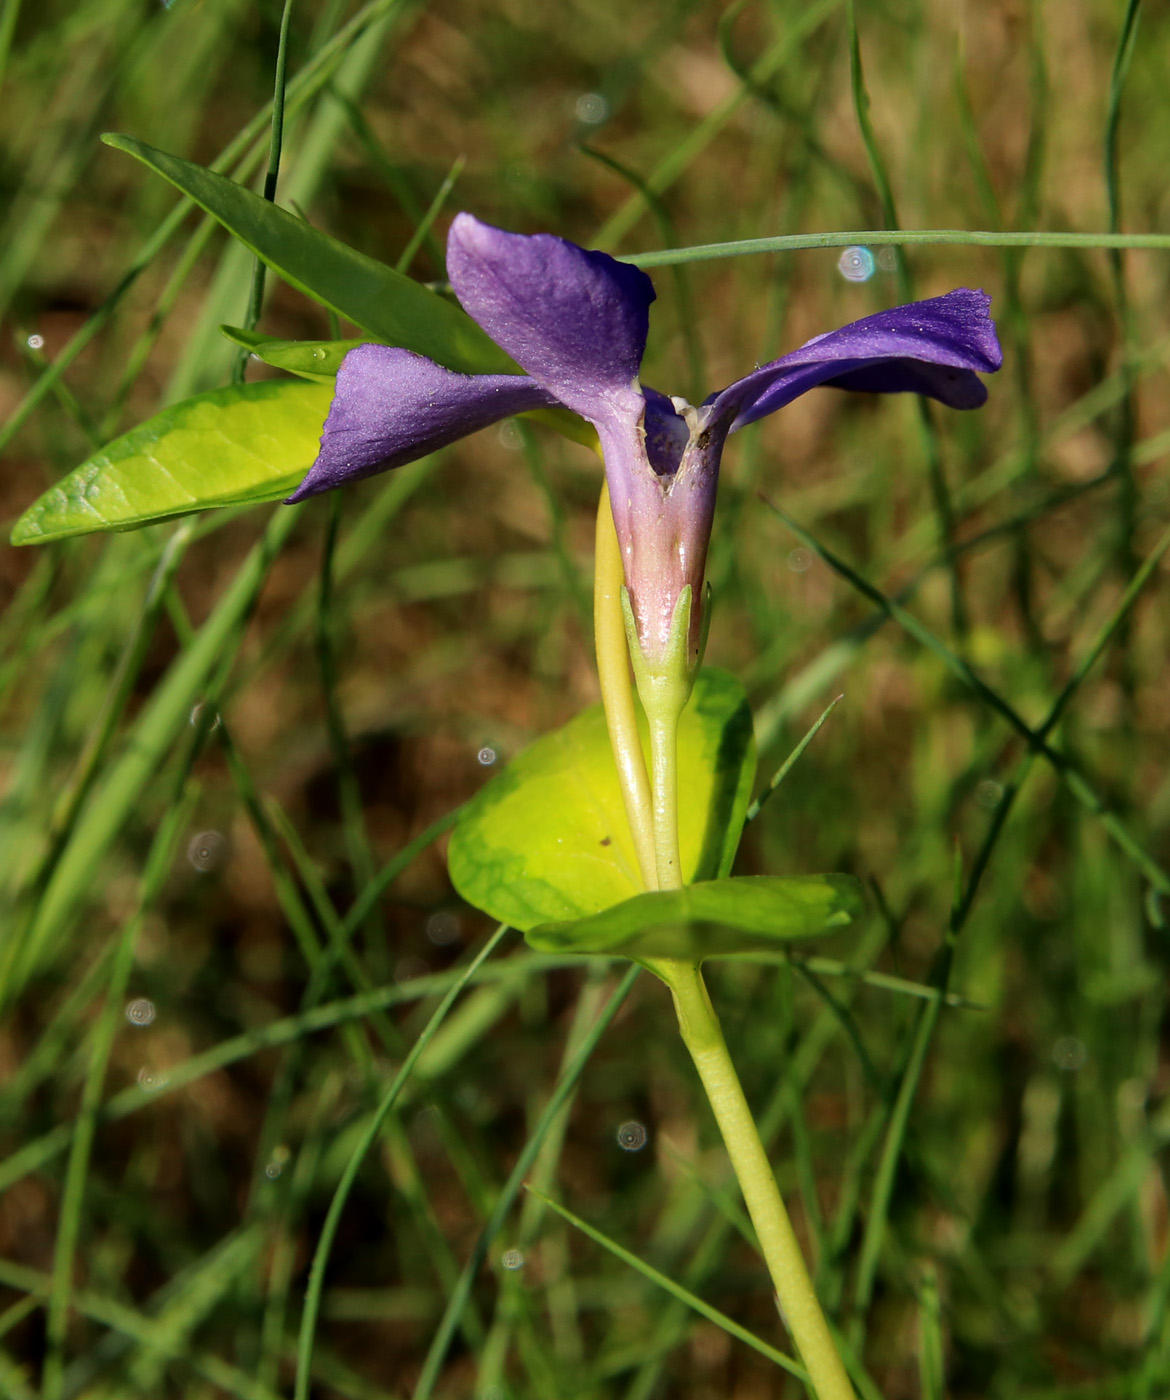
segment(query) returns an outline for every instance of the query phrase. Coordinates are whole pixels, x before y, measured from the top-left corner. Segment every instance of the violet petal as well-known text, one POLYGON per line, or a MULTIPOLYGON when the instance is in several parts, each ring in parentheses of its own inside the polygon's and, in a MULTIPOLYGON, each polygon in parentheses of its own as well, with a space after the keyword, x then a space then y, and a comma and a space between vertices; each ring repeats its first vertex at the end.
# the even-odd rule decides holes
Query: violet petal
POLYGON ((710 420, 731 418, 733 431, 779 409, 814 386, 823 385, 870 392, 914 392, 938 399, 949 406, 962 409, 978 407, 986 400, 986 390, 974 372, 994 372, 1002 365, 1002 354, 988 310, 991 299, 981 291, 960 288, 943 296, 896 307, 865 318, 821 337, 744 377, 708 401, 710 420))
POLYGON ((677 411, 671 399, 648 386, 643 388, 645 407, 643 422, 647 457, 656 474, 661 477, 673 476, 677 471, 689 439, 689 429, 684 419, 677 411))
POLYGON ((590 420, 616 412, 626 418, 641 411, 637 382, 648 329, 648 309, 655 295, 651 280, 640 270, 546 233, 528 236, 501 231, 461 212, 451 224, 446 263, 452 285, 463 307, 522 368, 566 406, 590 420))
POLYGON ((287 501, 291 503, 410 462, 477 430, 526 410, 554 405, 554 398, 527 376, 490 375, 470 376, 451 371, 405 349, 365 343, 351 351, 341 364, 333 402, 322 433, 320 454, 294 494, 287 501))

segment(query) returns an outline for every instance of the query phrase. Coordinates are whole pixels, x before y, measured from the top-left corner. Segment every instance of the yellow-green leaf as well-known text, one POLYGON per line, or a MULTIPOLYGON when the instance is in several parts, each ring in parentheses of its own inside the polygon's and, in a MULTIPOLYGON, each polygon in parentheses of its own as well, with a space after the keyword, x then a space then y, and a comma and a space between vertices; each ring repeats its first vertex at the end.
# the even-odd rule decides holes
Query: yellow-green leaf
MULTIPOLYGON (((466 900, 525 932, 547 922, 573 920, 599 912, 639 894, 641 885, 602 708, 596 705, 561 728, 537 740, 485 786, 465 810, 451 838, 448 859, 452 881, 466 900)), ((707 880, 728 874, 739 839, 756 767, 751 713, 741 683, 725 672, 707 668, 700 673, 679 727, 679 832, 683 879, 707 880)))
POLYGON ((218 389, 178 403, 107 445, 39 498, 17 521, 11 536, 13 545, 40 543, 89 532, 125 529, 206 508, 275 500, 291 494, 317 455, 322 424, 331 402, 333 385, 290 380, 272 380, 218 389))
POLYGON ((710 957, 747 956, 762 951, 774 952, 781 943, 813 937, 849 925, 863 910, 862 890, 858 880, 846 875, 813 875, 792 877, 738 877, 693 884, 682 890, 645 892, 590 917, 540 925, 526 933, 527 942, 538 950, 563 953, 618 954, 632 958, 667 958, 698 962, 710 957))

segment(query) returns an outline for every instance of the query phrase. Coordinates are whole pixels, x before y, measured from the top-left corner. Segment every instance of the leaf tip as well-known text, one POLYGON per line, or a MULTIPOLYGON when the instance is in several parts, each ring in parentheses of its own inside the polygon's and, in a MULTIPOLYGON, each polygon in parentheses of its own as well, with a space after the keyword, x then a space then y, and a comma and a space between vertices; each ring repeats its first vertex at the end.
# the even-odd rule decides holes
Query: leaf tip
POLYGON ((10 544, 17 547, 42 542, 44 538, 44 533, 38 523, 36 509, 31 509, 23 514, 14 524, 9 536, 10 544))

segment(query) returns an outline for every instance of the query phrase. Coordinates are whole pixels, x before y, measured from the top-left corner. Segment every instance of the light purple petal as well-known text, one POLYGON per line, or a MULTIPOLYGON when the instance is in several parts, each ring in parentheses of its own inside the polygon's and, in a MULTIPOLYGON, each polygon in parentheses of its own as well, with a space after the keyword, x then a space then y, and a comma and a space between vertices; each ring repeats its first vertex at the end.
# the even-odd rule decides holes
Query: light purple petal
POLYGON ((986 391, 975 372, 993 373, 1002 365, 1002 354, 988 310, 991 299, 981 291, 958 289, 945 295, 881 312, 814 339, 801 348, 751 373, 708 401, 709 421, 730 419, 733 431, 773 412, 818 384, 869 392, 917 392, 959 409, 979 407, 986 399, 986 391))
POLYGON ((695 604, 692 611, 691 660, 697 659, 701 619, 703 574, 711 528, 718 468, 718 451, 687 466, 694 453, 689 445, 678 455, 672 474, 658 472, 647 455, 647 441, 640 432, 628 434, 618 424, 602 422, 598 429, 605 458, 612 513, 622 555, 625 578, 642 653, 653 663, 663 658, 668 648, 675 606, 683 587, 690 583, 695 604))
POLYGON ((320 454, 294 494, 287 500, 291 503, 410 462, 477 430, 526 410, 554 405, 556 401, 534 381, 524 376, 485 375, 472 377, 451 371, 405 349, 365 343, 351 351, 343 360, 333 401, 322 434, 320 454))
POLYGON ((546 233, 528 236, 501 231, 462 212, 453 221, 448 239, 447 272, 462 306, 521 367, 566 406, 592 421, 616 413, 627 419, 641 413, 637 383, 648 330, 648 309, 656 294, 646 274, 603 253, 588 250, 546 233))

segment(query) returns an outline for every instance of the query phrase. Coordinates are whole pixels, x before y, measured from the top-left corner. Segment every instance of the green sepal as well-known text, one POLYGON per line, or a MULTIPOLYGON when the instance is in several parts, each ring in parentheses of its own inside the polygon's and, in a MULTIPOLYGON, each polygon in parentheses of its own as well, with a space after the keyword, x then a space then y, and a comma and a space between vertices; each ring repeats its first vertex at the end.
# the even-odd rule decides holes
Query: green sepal
POLYGON ((671 723, 687 702, 697 667, 690 654, 690 636, 693 595, 691 584, 683 586, 675 602, 666 646, 658 657, 649 657, 642 647, 627 586, 622 585, 620 595, 629 653, 638 696, 648 716, 661 722, 671 723))
MULTIPOLYGON (((465 809, 452 835, 448 855, 449 872, 457 890, 470 903, 524 932, 543 924, 583 919, 640 894, 642 886, 602 707, 596 705, 535 742, 485 785, 465 809)), ((717 879, 730 873, 755 775, 756 756, 751 714, 742 684, 728 673, 706 668, 700 672, 678 726, 679 830, 682 878, 687 881, 717 879)), ((647 730, 640 715, 644 748, 647 730)))
POLYGON ((548 952, 619 955, 631 958, 676 959, 695 964, 708 958, 773 953, 781 943, 810 938, 848 926, 864 909, 862 886, 848 875, 811 875, 794 877, 739 877, 696 883, 680 890, 645 892, 588 918, 542 924, 526 932, 526 941, 535 949, 548 952))
POLYGON ((107 445, 45 493, 17 520, 10 538, 14 545, 41 543, 97 531, 124 530, 206 508, 254 504, 281 499, 294 491, 318 453, 321 427, 331 402, 332 386, 289 380, 270 380, 213 390, 176 404, 107 445))

